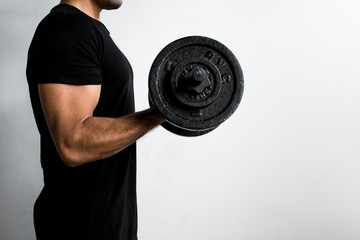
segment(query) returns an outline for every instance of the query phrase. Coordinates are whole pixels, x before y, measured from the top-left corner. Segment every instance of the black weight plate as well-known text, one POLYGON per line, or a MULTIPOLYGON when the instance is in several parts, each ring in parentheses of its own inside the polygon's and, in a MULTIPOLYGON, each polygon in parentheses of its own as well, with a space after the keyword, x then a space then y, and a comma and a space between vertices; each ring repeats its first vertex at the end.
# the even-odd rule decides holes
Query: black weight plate
MULTIPOLYGON (((216 128, 216 127, 211 129, 203 130, 192 130, 184 129, 174 125, 167 121, 160 125, 163 127, 167 130, 178 135, 183 136, 190 137, 194 137, 198 136, 203 135, 210 132, 216 128)), ((149 104, 152 108, 154 106, 150 94, 148 97, 149 104)))
POLYGON ((202 130, 191 130, 183 129, 172 124, 168 122, 166 122, 162 124, 162 128, 163 127, 167 130, 171 132, 181 136, 192 137, 200 136, 208 133, 214 130, 216 127, 212 129, 202 130))
POLYGON ((182 131, 193 133, 198 131, 199 135, 207 133, 215 128, 232 115, 240 103, 243 91, 243 76, 241 68, 235 56, 226 46, 215 40, 206 37, 196 36, 191 36, 180 39, 173 42, 166 46, 158 55, 154 61, 149 73, 149 96, 152 102, 167 120, 170 125, 169 132, 179 128, 180 136, 182 131), (207 81, 205 86, 195 91, 180 86, 184 85, 188 86, 191 79, 195 78, 194 71, 203 73, 203 78, 207 81), (192 75, 189 79, 188 75, 192 75))

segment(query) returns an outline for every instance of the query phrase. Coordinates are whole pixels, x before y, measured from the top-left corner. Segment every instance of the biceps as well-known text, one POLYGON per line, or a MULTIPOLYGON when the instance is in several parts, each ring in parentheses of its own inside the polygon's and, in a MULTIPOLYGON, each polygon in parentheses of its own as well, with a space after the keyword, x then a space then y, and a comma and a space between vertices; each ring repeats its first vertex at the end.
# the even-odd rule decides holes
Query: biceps
POLYGON ((99 85, 81 85, 55 84, 39 84, 39 94, 46 121, 51 134, 55 139, 59 137, 59 135, 68 135, 72 128, 87 118, 91 117, 99 99, 101 86, 99 85))

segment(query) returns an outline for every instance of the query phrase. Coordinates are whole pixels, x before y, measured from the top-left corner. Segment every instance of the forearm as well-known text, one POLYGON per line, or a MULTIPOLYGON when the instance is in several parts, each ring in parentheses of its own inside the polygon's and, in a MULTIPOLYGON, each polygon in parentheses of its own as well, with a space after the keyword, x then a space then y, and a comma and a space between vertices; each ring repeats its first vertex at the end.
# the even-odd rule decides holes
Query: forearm
POLYGON ((164 122, 163 117, 154 109, 148 109, 143 111, 117 118, 89 117, 77 124, 73 129, 69 135, 58 141, 58 150, 62 158, 66 164, 73 167, 86 163, 91 162, 109 157, 119 152, 135 142, 138 139, 151 129, 164 122))

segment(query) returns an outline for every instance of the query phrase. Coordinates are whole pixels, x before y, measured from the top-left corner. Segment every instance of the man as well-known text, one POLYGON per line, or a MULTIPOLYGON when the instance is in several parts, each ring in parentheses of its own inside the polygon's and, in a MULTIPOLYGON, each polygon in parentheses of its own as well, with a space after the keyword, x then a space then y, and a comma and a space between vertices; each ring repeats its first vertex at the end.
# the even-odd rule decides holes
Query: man
POLYGON ((54 7, 38 26, 29 49, 27 71, 27 75, 31 100, 36 121, 41 137, 41 163, 44 175, 44 187, 34 206, 34 221, 37 240, 96 240, 137 240, 136 170, 136 150, 135 141, 151 129, 164 122, 164 118, 153 108, 134 113, 133 85, 132 80, 133 76, 131 67, 126 58, 113 42, 106 27, 100 22, 100 13, 102 9, 115 9, 121 6, 121 0, 65 0, 54 7))

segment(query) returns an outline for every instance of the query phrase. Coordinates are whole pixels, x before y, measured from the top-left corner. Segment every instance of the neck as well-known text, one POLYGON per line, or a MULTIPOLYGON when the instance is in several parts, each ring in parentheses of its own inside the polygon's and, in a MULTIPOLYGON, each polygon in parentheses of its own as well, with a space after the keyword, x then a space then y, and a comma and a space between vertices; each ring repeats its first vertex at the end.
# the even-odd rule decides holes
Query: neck
POLYGON ((61 0, 61 3, 64 3, 73 6, 77 8, 81 11, 93 18, 99 21, 100 21, 100 13, 102 9, 93 2, 95 1, 89 0, 61 0))

